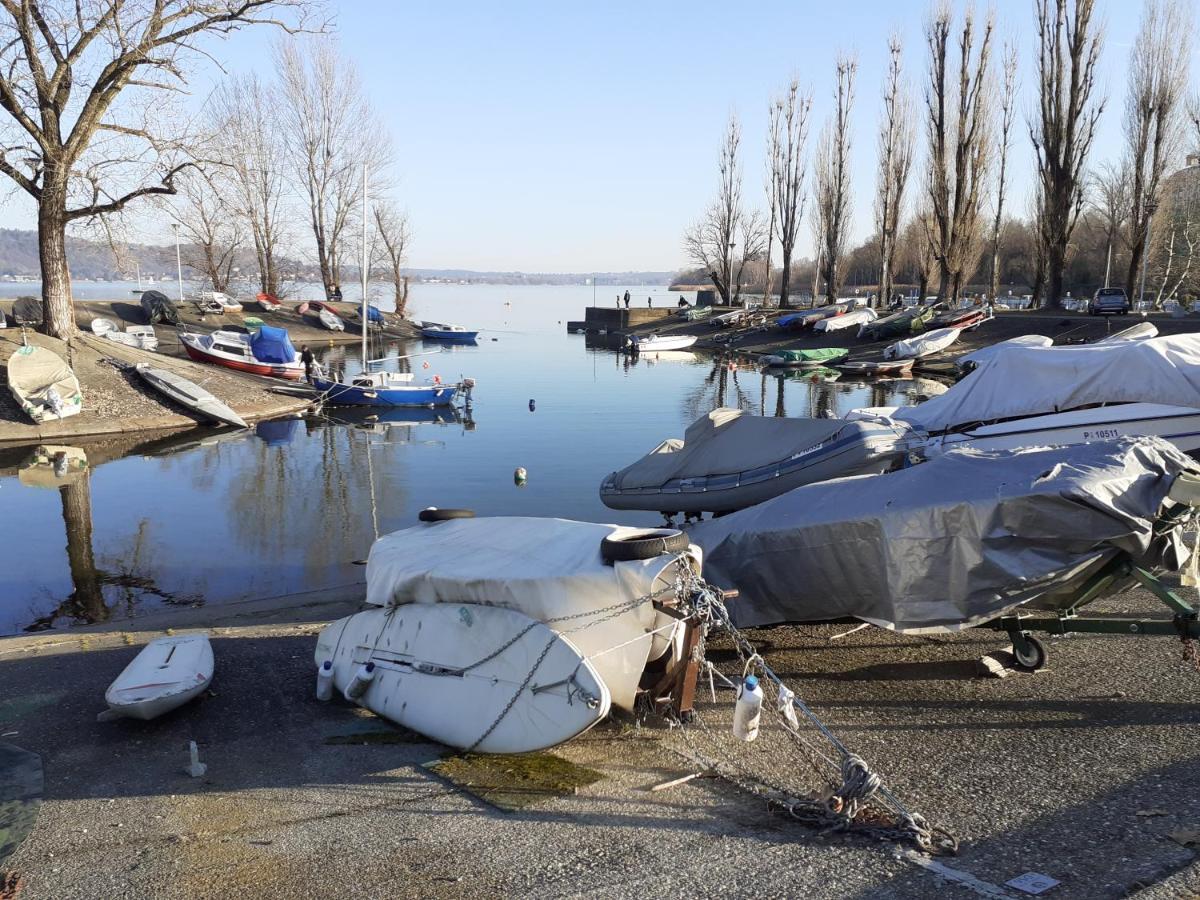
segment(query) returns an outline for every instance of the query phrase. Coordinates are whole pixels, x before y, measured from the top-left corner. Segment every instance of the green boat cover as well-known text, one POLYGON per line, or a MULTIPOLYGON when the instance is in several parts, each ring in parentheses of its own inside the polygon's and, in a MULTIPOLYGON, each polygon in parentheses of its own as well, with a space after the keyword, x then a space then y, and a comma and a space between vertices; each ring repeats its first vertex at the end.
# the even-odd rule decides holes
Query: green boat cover
POLYGON ((785 365, 817 364, 826 364, 843 359, 850 353, 846 348, 816 348, 814 349, 790 350, 780 351, 774 354, 782 359, 785 365))

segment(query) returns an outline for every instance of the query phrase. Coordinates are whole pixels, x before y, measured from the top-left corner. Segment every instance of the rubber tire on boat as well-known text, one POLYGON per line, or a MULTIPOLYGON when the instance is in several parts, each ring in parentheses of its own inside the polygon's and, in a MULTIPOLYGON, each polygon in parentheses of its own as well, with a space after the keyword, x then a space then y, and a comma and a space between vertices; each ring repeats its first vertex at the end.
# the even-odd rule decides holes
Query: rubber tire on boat
POLYGON ((649 529, 638 533, 645 536, 641 537, 635 536, 623 539, 607 537, 601 541, 601 555, 606 562, 647 560, 666 554, 682 552, 688 548, 690 541, 684 532, 673 529, 649 529))
POLYGON ((418 517, 421 522, 437 522, 458 519, 475 518, 475 512, 469 509, 455 508, 440 508, 430 507, 420 511, 418 517))
POLYGON ((1021 668, 1031 671, 1038 671, 1046 667, 1048 659, 1048 651, 1043 641, 1032 635, 1027 633, 1023 635, 1028 652, 1022 653, 1017 642, 1013 643, 1013 651, 1014 659, 1021 668))

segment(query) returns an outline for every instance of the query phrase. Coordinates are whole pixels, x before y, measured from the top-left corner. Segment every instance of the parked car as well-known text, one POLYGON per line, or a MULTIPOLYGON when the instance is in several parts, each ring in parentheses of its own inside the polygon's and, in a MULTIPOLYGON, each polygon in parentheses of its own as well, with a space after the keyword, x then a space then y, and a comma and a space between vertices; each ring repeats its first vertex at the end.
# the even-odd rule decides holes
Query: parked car
POLYGON ((1093 315, 1112 315, 1116 314, 1123 315, 1128 314, 1130 310, 1130 303, 1124 289, 1119 287, 1110 287, 1097 290, 1088 308, 1088 314, 1093 315))

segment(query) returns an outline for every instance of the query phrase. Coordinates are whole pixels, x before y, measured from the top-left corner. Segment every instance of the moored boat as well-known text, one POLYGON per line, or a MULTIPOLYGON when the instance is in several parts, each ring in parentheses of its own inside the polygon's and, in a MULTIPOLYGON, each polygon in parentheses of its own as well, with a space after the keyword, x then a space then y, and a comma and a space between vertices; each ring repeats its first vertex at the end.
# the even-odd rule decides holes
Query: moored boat
POLYGON ((448 324, 425 321, 421 326, 422 336, 427 339, 441 341, 459 343, 471 343, 477 341, 478 331, 469 330, 463 326, 455 324, 448 324))
POLYGON ((634 335, 628 337, 626 345, 629 350, 634 353, 639 353, 657 351, 684 350, 693 346, 699 338, 692 335, 669 335, 651 334, 642 336, 634 335))
POLYGON ((458 383, 444 384, 439 381, 426 384, 413 384, 414 376, 410 373, 379 371, 359 374, 343 382, 320 376, 314 377, 313 384, 325 402, 336 405, 373 406, 408 406, 427 407, 446 406, 452 403, 461 387, 458 383))
POLYGON ((20 408, 36 423, 60 420, 82 412, 82 395, 79 382, 74 372, 58 355, 45 348, 33 345, 25 345, 13 352, 8 361, 7 374, 9 390, 20 408))
POLYGON ((911 359, 897 360, 880 360, 864 360, 846 361, 834 364, 845 373, 872 376, 885 376, 900 377, 910 373, 915 361, 911 359))
POLYGON ((233 410, 206 390, 180 375, 167 369, 153 366, 148 363, 138 363, 134 368, 137 375, 153 389, 206 420, 219 424, 226 424, 240 428, 247 428, 247 423, 233 410))
POLYGON ((183 332, 179 336, 187 355, 194 360, 254 374, 296 380, 304 374, 304 368, 284 329, 264 326, 253 335, 219 330, 207 335, 183 332))

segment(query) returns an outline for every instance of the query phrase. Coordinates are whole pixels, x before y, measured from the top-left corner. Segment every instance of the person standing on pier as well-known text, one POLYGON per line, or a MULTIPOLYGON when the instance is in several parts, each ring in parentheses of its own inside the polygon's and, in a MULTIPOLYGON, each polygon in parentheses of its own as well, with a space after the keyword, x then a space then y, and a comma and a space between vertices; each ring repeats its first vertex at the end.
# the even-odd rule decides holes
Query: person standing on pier
POLYGON ((315 363, 315 359, 314 355, 307 344, 301 346, 301 361, 304 366, 306 381, 311 384, 313 381, 313 371, 315 363))
POLYGON ((648 308, 652 308, 652 297, 648 297, 647 303, 648 307, 648 308))
POLYGON ((624 294, 624 302, 627 310, 630 306, 631 298, 630 293, 627 289, 624 294))

